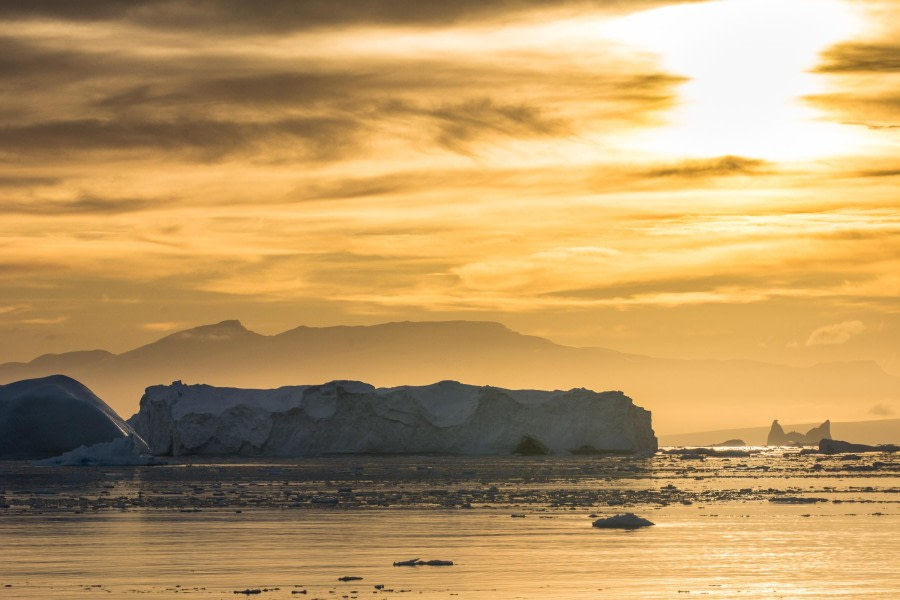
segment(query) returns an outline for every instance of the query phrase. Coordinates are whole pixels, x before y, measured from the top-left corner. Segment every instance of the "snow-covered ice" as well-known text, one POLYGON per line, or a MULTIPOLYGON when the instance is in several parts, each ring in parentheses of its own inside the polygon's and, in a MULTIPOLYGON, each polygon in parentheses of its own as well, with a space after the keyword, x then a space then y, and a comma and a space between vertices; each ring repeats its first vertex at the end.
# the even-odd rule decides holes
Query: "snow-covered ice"
POLYGON ((128 421, 156 454, 187 455, 301 456, 328 453, 408 453, 511 454, 527 437, 541 443, 553 455, 579 450, 650 453, 658 449, 649 413, 619 391, 599 393, 584 389, 561 391, 514 390, 444 381, 430 385, 377 388, 358 381, 335 381, 320 385, 294 386, 268 390, 256 390, 181 384, 149 387, 141 400, 140 411, 128 421))

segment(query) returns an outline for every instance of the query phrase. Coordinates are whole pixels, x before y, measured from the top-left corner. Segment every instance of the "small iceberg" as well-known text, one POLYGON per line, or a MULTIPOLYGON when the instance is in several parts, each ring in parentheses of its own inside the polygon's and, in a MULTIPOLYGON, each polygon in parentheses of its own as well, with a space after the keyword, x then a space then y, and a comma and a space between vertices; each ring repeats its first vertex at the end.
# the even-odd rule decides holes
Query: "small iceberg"
POLYGON ((593 527, 611 529, 634 529, 656 525, 654 523, 646 519, 639 517, 633 513, 626 513, 606 518, 600 518, 592 523, 593 527))
POLYGON ((414 567, 419 566, 453 566, 454 562, 447 560, 440 560, 436 559, 425 561, 417 558, 407 560, 394 562, 393 566, 397 567, 402 566, 410 566, 414 567))
POLYGON ((150 455, 148 445, 139 437, 133 434, 124 438, 120 438, 109 442, 95 444, 88 446, 82 446, 58 456, 35 462, 39 465, 50 466, 135 466, 165 464, 165 462, 157 459, 150 455))

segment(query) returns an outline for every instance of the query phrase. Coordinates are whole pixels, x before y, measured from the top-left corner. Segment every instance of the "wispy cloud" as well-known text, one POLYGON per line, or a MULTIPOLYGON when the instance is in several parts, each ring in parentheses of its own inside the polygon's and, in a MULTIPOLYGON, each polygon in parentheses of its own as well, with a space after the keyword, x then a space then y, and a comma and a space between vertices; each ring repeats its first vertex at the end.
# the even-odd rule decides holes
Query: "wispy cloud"
POLYGON ((140 324, 140 329, 153 332, 168 332, 186 328, 190 325, 186 322, 167 321, 163 322, 149 322, 140 324))
POLYGON ((26 305, 0 305, 0 315, 2 315, 19 312, 24 310, 28 310, 29 307, 26 305))
POLYGON ((714 177, 721 176, 764 173, 771 165, 764 160, 737 156, 724 156, 711 159, 689 160, 676 165, 657 168, 647 171, 646 175, 650 177, 714 177))
POLYGON ((18 320, 17 323, 25 325, 37 325, 41 326, 50 325, 57 325, 65 322, 70 318, 67 316, 58 316, 56 317, 42 317, 23 319, 18 320))
POLYGON ((351 145, 355 128, 352 120, 321 118, 295 118, 269 122, 192 120, 176 121, 117 119, 113 120, 83 119, 44 122, 22 126, 9 125, 0 129, 0 141, 5 155, 29 154, 55 158, 57 160, 84 159, 83 153, 93 151, 124 152, 130 151, 147 152, 154 151, 177 152, 182 159, 214 160, 239 152, 257 151, 262 144, 292 144, 288 152, 298 158, 316 160, 336 157, 351 145))
POLYGON ((813 331, 809 336, 806 342, 806 346, 829 345, 837 345, 846 343, 852 338, 866 331, 866 327, 864 323, 858 320, 854 320, 823 326, 813 331))
POLYGON ((164 207, 171 200, 163 199, 123 198, 102 198, 86 196, 82 196, 72 200, 0 200, 0 214, 47 215, 110 215, 141 211, 164 207))

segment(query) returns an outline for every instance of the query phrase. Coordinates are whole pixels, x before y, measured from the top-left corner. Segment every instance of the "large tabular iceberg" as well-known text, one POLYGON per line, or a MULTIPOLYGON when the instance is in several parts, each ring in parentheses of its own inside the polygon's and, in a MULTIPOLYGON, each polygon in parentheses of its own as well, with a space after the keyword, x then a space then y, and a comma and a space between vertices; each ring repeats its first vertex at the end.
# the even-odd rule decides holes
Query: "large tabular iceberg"
POLYGON ((269 390, 242 389, 182 384, 149 387, 141 400, 139 412, 128 421, 147 442, 154 454, 183 455, 303 456, 327 453, 428 453, 481 454, 597 452, 602 451, 652 453, 658 448, 649 413, 619 391, 598 393, 583 388, 566 391, 513 390, 467 385, 448 380, 431 385, 378 388, 356 381, 334 381, 323 385, 285 387, 269 390))
POLYGON ((126 438, 135 432, 109 406, 78 381, 62 375, 56 375, 41 378, 25 380, 0 386, 0 459, 30 459, 51 457, 79 448, 126 438))

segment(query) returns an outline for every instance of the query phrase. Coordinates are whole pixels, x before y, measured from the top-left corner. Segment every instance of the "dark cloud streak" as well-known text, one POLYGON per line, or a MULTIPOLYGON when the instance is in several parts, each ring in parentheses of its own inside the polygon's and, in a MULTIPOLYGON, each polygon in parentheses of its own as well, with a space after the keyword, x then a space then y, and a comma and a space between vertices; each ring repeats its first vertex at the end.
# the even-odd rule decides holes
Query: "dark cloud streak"
POLYGON ((265 32, 274 33, 365 25, 435 27, 455 24, 507 20, 532 11, 561 10, 573 12, 600 11, 611 13, 628 13, 657 6, 701 0, 611 0, 600 4, 586 0, 461 0, 450 2, 424 2, 420 0, 362 0, 344 1, 322 0, 258 0, 252 3, 241 0, 82 0, 75 2, 68 0, 33 0, 26 2, 0 2, 0 19, 48 19, 81 22, 111 21, 132 23, 169 30, 209 31, 220 34, 265 32))
POLYGON ((656 178, 673 177, 696 178, 749 174, 755 175, 765 171, 770 164, 763 160, 729 155, 711 159, 688 160, 677 165, 650 170, 645 172, 646 176, 656 178))
POLYGON ((571 128, 564 120, 545 117, 539 108, 522 103, 514 104, 501 104, 489 98, 476 98, 458 103, 448 103, 426 108, 403 102, 392 102, 382 106, 382 112, 403 117, 420 117, 430 121, 436 129, 435 142, 446 149, 463 154, 469 154, 471 143, 489 138, 507 137, 512 138, 529 138, 568 134, 571 128))
MULTIPOLYGON (((355 122, 330 118, 294 118, 270 122, 246 122, 199 120, 170 121, 77 119, 44 122, 19 126, 7 126, 0 129, 0 155, 32 154, 71 158, 78 158, 79 153, 94 151, 158 150, 183 154, 199 160, 213 160, 248 149, 265 142, 276 144, 278 140, 301 141, 303 158, 322 160, 336 158, 354 146, 355 122)), ((292 145, 292 152, 298 149, 292 145)))
POLYGON ((65 201, 31 200, 26 201, 6 200, 0 201, 0 214, 38 215, 42 216, 51 215, 57 216, 66 215, 109 215, 144 211, 158 208, 170 204, 171 200, 163 199, 125 198, 103 198, 91 196, 82 196, 75 200, 65 201))
MULTIPOLYGON (((575 97, 594 99, 597 103, 654 107, 672 102, 675 86, 683 82, 683 78, 659 73, 609 73, 562 68, 554 74, 512 66, 463 65, 458 62, 446 62, 405 59, 401 61, 370 63, 353 69, 343 68, 285 71, 280 63, 253 65, 252 73, 217 76, 215 64, 206 64, 203 69, 213 75, 203 78, 177 64, 172 65, 169 80, 151 84, 143 83, 118 90, 94 101, 93 106, 106 109, 124 110, 146 106, 178 105, 183 107, 219 105, 223 106, 299 108, 335 107, 360 111, 413 96, 430 98, 435 105, 454 104, 447 97, 473 96, 473 90, 501 92, 509 85, 522 86, 523 81, 529 83, 531 97, 558 94, 562 88, 575 97)), ((236 70, 224 57, 218 71, 236 70)))
POLYGON ((14 188, 38 186, 48 186, 60 183, 64 179, 56 177, 30 176, 0 175, 0 188, 14 188))
POLYGON ((900 72, 900 45, 893 44, 844 43, 832 47, 823 54, 824 62, 816 70, 821 73, 860 73, 864 72, 875 73, 895 73, 900 72))

